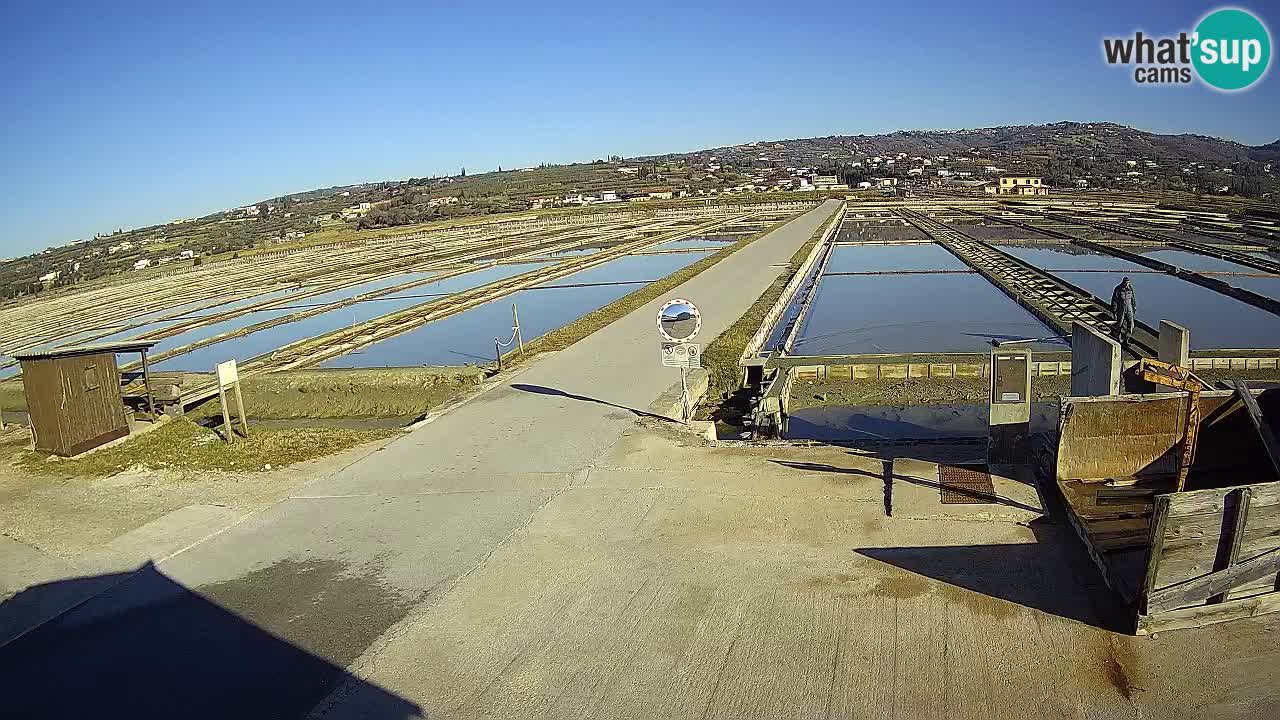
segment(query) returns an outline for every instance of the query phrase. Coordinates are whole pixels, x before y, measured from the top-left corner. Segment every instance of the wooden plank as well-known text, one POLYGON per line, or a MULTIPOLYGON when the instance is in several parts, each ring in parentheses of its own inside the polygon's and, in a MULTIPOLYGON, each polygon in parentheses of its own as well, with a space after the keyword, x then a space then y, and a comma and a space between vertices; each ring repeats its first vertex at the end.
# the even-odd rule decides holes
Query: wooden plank
MULTIPOLYGON (((1215 515, 1201 515, 1191 519, 1170 519, 1166 529, 1160 571, 1156 587, 1167 587, 1220 569, 1219 564, 1220 549, 1223 545, 1224 526, 1230 524, 1231 516, 1215 515)), ((1239 557, 1249 558, 1280 547, 1280 512, 1275 508, 1260 508, 1252 501, 1248 521, 1243 532, 1239 557)))
POLYGON ((1142 635, 1171 630, 1201 627, 1217 623, 1253 617, 1280 610, 1280 593, 1274 592, 1247 598, 1229 600, 1220 604, 1197 606, 1153 614, 1145 614, 1139 617, 1138 622, 1137 633, 1142 635))
POLYGON ((1276 479, 1280 479, 1280 445, 1260 409, 1246 382, 1240 379, 1232 379, 1230 382, 1244 405, 1248 415, 1262 441, 1265 450, 1276 473, 1276 479))
POLYGON ((1179 518, 1204 513, 1220 513, 1224 508, 1224 498, 1230 492, 1242 487, 1251 487, 1251 506, 1255 508, 1263 506, 1280 505, 1280 483, 1270 482, 1261 482, 1257 483, 1242 483, 1233 486, 1200 490, 1187 491, 1171 496, 1171 512, 1179 518))
POLYGON ((1236 587, 1280 572, 1280 547, 1239 563, 1226 569, 1189 580, 1179 584, 1159 589, 1149 594, 1147 604, 1148 613, 1156 613, 1202 603, 1212 596, 1223 593, 1236 587))
MULTIPOLYGON (((1235 498, 1232 519, 1223 542, 1220 546, 1219 558, 1214 570, 1222 570, 1236 565, 1239 559, 1249 512, 1251 488, 1245 487, 1232 492, 1235 498)), ((1210 597, 1208 603, 1213 604, 1220 603, 1226 599, 1226 594, 1222 593, 1210 597)))
POLYGON ((1155 589, 1155 585, 1163 552, 1165 529, 1169 514, 1170 506, 1170 495, 1155 496, 1149 536, 1149 546, 1144 579, 1140 594, 1140 605, 1142 614, 1149 614, 1150 597, 1155 589))
POLYGON ((1130 502, 1102 505, 1097 503, 1098 488, 1089 483, 1073 480, 1058 482, 1062 497, 1073 513, 1086 522, 1125 518, 1148 518, 1151 513, 1152 501, 1150 496, 1133 498, 1130 502))
POLYGON ((1139 501, 1147 500, 1153 497, 1156 489, 1149 487, 1106 487, 1097 489, 1096 504, 1100 506, 1111 505, 1124 505, 1133 504, 1135 500, 1139 501))
POLYGON ((1068 511, 1067 518, 1084 545, 1086 551, 1099 570, 1107 586, 1121 595, 1127 604, 1131 604, 1133 599, 1130 588, 1124 583, 1122 578, 1114 576, 1111 568, 1104 557, 1101 550, 1095 547, 1088 534, 1084 525, 1074 513, 1068 511))

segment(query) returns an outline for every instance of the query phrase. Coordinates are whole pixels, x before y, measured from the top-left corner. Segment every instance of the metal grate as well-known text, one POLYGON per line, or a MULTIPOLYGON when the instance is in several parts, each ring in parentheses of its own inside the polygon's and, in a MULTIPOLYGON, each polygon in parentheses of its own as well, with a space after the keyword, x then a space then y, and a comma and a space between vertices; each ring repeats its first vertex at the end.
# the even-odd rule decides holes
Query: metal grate
POLYGON ((941 492, 941 503, 946 504, 987 504, 996 502, 994 486, 986 464, 960 465, 949 465, 939 464, 939 485, 941 492))

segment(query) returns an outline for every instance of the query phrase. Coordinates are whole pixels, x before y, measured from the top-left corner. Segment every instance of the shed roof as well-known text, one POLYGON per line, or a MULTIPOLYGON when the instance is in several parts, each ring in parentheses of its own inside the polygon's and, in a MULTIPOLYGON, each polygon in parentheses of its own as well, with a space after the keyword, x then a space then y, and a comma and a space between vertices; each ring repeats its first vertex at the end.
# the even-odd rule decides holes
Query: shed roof
POLYGON ((134 340, 112 343, 105 343, 38 349, 26 352, 15 353, 11 356, 20 361, 50 359, 73 356, 104 353, 139 352, 145 350, 149 350, 160 341, 140 340, 134 340))

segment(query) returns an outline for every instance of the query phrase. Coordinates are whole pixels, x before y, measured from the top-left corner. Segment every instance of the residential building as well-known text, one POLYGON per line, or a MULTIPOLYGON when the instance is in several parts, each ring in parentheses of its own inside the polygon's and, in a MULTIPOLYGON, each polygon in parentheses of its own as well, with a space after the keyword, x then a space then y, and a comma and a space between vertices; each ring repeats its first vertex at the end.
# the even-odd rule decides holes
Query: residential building
POLYGON ((1048 188, 1042 184, 1042 178, 1037 176, 1000 176, 996 194, 1037 195, 1048 195, 1048 188))

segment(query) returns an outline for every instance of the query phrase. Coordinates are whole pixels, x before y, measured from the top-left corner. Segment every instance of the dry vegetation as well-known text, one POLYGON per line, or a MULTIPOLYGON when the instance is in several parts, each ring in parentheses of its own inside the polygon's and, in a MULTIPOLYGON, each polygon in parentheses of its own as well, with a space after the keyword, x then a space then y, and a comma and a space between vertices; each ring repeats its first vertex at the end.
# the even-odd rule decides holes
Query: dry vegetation
POLYGON ((166 470, 181 473, 208 471, 227 472, 253 472, 269 470, 328 455, 362 444, 391 437, 399 431, 379 430, 354 430, 331 428, 274 429, 252 428, 248 438, 238 437, 233 444, 226 443, 219 434, 186 418, 180 418, 128 441, 73 459, 58 459, 24 449, 18 451, 15 461, 22 470, 53 475, 87 477, 109 476, 130 469, 166 470))

